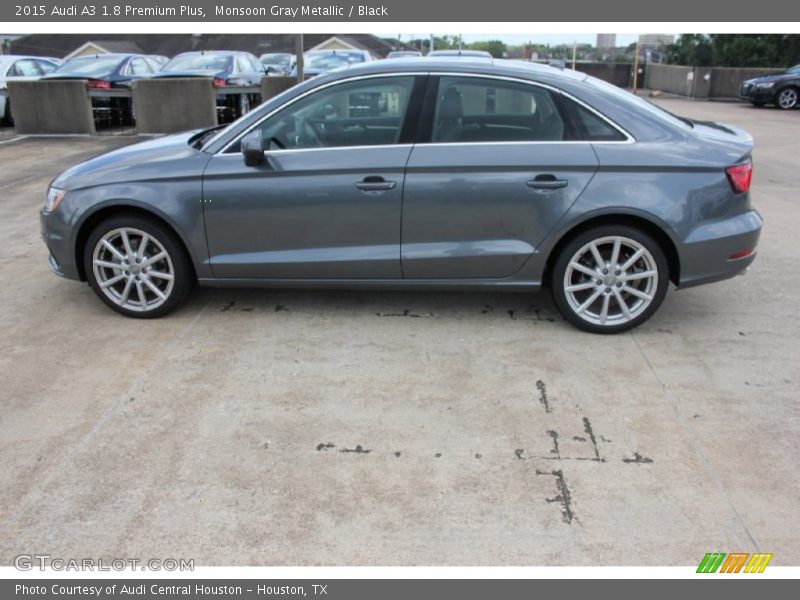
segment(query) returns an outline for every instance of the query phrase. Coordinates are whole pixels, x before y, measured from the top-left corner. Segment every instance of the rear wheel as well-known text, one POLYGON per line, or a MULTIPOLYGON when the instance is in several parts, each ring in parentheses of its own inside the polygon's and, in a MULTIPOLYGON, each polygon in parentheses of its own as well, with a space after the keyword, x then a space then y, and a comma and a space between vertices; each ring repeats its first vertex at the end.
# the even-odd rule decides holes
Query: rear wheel
POLYGON ((658 308, 666 295, 669 281, 669 274, 666 256, 657 242, 641 230, 627 226, 602 226, 580 233, 562 249, 554 264, 552 279, 552 293, 556 304, 566 319, 579 328, 594 333, 617 333, 633 329, 650 318, 658 308))
POLYGON ((183 301, 190 290, 193 276, 191 264, 186 252, 172 232, 156 221, 135 215, 119 215, 102 222, 91 233, 84 250, 84 267, 90 285, 100 299, 117 312, 134 318, 155 318, 169 313, 183 301))
POLYGON ((786 87, 778 92, 776 96, 776 106, 782 109, 787 110, 793 109, 797 107, 800 94, 797 87, 786 87))

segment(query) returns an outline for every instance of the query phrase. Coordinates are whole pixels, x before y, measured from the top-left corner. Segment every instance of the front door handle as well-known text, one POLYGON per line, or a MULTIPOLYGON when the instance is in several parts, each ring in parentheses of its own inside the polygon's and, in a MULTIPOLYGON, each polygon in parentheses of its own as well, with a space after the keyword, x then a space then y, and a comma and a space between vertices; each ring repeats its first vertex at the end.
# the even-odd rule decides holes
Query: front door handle
POLYGON ((527 181, 527 186, 536 190, 550 191, 565 188, 568 184, 568 180, 556 178, 554 175, 546 174, 548 175, 538 175, 535 179, 527 181))
POLYGON ((362 181, 355 184, 356 188, 365 192, 374 192, 385 191, 393 189, 396 187, 396 182, 387 180, 379 176, 370 176, 365 178, 362 181))

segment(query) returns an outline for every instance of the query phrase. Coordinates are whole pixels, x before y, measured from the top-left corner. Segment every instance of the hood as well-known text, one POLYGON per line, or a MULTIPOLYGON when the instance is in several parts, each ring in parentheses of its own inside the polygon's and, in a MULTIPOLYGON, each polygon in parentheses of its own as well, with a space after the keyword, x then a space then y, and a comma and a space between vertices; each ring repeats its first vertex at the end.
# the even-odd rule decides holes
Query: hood
POLYGON ((798 74, 794 73, 777 73, 754 78, 745 81, 744 83, 748 83, 751 84, 760 83, 777 82, 789 79, 793 79, 798 78, 798 74))
POLYGON ((210 70, 192 70, 170 71, 160 71, 153 74, 152 78, 164 78, 187 77, 191 77, 226 78, 226 71, 210 70))
POLYGON ((176 178, 199 175, 211 156, 193 148, 189 143, 192 137, 205 130, 196 130, 162 137, 123 147, 91 159, 67 169, 54 179, 51 185, 68 191, 119 182, 126 182, 176 178), (188 158, 196 158, 197 162, 186 160, 188 158))

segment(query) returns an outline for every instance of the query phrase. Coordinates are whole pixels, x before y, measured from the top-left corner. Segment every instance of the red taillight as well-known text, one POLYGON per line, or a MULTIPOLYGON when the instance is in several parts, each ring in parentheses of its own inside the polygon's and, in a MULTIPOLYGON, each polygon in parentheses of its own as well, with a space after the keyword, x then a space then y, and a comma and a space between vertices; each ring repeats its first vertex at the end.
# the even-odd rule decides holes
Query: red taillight
POLYGON ((110 82, 101 80, 89 80, 87 84, 89 88, 94 89, 110 89, 111 87, 110 82))
POLYGON ((216 87, 224 87, 228 84, 227 83, 225 79, 218 78, 214 78, 213 81, 213 86, 216 87))
POLYGON ((754 253, 755 249, 753 248, 749 248, 738 252, 734 253, 729 256, 728 260, 735 260, 748 257, 754 253))
POLYGON ((751 183, 752 169, 752 164, 750 160, 746 162, 726 168, 726 174, 732 188, 735 193, 742 193, 748 191, 751 183))

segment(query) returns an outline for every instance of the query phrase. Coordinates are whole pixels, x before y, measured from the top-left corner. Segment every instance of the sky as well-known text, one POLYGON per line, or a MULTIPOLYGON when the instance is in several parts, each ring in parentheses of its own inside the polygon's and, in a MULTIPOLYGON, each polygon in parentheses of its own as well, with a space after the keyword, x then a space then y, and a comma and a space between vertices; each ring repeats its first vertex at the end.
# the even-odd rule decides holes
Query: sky
MULTIPOLYGON (((547 44, 551 45, 579 43, 588 43, 594 45, 596 41, 596 34, 578 34, 574 35, 564 34, 544 34, 540 33, 524 34, 506 34, 489 33, 485 34, 464 34, 463 38, 465 43, 483 40, 499 39, 510 45, 515 45, 530 42, 537 44, 547 44)), ((617 46, 625 46, 636 41, 637 35, 633 34, 617 34, 617 46)), ((426 37, 430 34, 413 34, 417 38, 426 37)), ((404 41, 410 39, 412 34, 407 34, 402 36, 404 41)), ((456 35, 451 32, 445 35, 456 35)), ((434 33, 438 36, 446 34, 434 33)))

